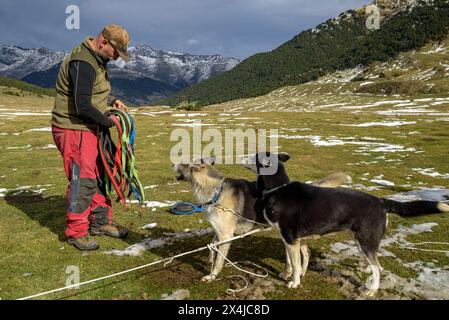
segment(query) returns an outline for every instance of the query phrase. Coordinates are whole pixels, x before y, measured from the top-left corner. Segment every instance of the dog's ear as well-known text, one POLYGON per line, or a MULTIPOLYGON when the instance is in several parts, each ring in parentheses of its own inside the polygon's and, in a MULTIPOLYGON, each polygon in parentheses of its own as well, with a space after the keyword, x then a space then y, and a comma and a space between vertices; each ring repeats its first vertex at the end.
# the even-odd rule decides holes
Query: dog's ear
POLYGON ((278 159, 282 162, 287 162, 290 158, 289 154, 285 152, 282 152, 278 154, 278 159))
POLYGON ((268 154, 269 155, 264 155, 260 156, 259 154, 258 160, 259 164, 263 167, 270 167, 272 163, 271 159, 272 155, 268 154))
POLYGON ((207 164, 212 166, 214 165, 216 160, 216 156, 210 156, 212 157, 203 158, 201 159, 201 163, 203 164, 207 164))

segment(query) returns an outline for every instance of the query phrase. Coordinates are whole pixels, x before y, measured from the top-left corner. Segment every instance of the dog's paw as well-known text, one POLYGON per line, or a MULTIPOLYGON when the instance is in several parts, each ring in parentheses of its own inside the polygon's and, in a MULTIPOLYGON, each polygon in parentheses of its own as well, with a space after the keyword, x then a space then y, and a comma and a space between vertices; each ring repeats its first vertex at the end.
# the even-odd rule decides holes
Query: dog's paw
POLYGON ((280 278, 284 280, 288 280, 291 277, 292 273, 290 272, 281 272, 279 275, 280 278))
POLYGON ((364 269, 363 267, 361 271, 365 273, 370 274, 372 273, 372 269, 370 265, 366 266, 364 269))
POLYGON ((370 290, 366 290, 365 293, 364 291, 362 295, 367 298, 371 298, 375 296, 377 292, 377 290, 373 289, 368 289, 370 290))
POLYGON ((206 282, 208 283, 214 281, 216 279, 216 275, 210 274, 211 275, 204 276, 201 280, 202 282, 206 282))
POLYGON ((300 284, 300 283, 298 280, 297 282, 293 281, 289 281, 287 284, 287 287, 290 289, 296 289, 300 284))
POLYGON ((308 270, 304 269, 303 269, 301 273, 301 277, 304 277, 306 275, 306 271, 308 270))

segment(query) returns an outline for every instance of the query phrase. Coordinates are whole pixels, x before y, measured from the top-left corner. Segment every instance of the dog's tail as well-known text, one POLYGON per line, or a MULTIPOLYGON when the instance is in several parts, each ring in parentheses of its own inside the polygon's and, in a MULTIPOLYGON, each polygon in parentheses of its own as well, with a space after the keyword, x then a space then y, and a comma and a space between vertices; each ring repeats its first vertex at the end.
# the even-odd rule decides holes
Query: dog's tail
POLYGON ((385 199, 381 199, 387 212, 392 213, 398 214, 402 217, 411 217, 424 215, 438 213, 445 213, 449 212, 449 205, 443 202, 427 201, 398 202, 393 200, 385 199))
POLYGON ((352 177, 347 174, 343 172, 338 172, 330 174, 323 179, 318 182, 314 183, 314 185, 321 187, 335 188, 338 187, 343 184, 352 183, 352 177))

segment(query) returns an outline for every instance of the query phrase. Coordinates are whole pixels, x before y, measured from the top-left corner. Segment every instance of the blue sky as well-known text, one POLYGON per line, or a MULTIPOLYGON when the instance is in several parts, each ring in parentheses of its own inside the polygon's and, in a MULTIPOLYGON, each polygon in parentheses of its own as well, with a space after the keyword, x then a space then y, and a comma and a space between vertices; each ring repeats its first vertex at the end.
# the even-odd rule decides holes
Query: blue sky
POLYGON ((243 59, 258 52, 268 51, 277 47, 302 31, 311 28, 328 19, 336 16, 345 10, 358 8, 371 2, 370 0, 163 0, 129 0, 125 1, 105 0, 38 0, 34 1, 14 0, 2 0, 0 6, 0 43, 14 44, 26 47, 45 47, 58 50, 69 50, 82 40, 86 35, 96 35, 105 24, 116 23, 127 27, 131 37, 131 45, 146 43, 154 48, 194 54, 219 54, 243 59), (77 5, 80 10, 80 30, 67 30, 65 26, 67 16, 65 12, 67 5, 77 5))

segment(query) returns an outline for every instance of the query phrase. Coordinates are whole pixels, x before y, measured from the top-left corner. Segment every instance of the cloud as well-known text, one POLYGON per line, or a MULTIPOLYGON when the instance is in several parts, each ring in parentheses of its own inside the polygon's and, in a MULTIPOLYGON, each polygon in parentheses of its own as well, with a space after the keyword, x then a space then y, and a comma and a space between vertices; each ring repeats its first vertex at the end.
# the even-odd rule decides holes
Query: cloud
POLYGON ((181 0, 159 1, 131 0, 126 1, 112 0, 38 0, 34 1, 22 0, 3 0, 0 9, 0 42, 16 44, 26 47, 37 47, 44 46, 52 49, 69 50, 89 35, 96 35, 106 24, 115 23, 125 26, 129 31, 132 45, 145 42, 155 48, 197 54, 218 54, 243 58, 258 52, 272 50, 302 31, 314 27, 320 23, 348 9, 357 8, 372 1, 368 0, 221 0, 181 0), (67 16, 65 10, 68 5, 76 5, 80 8, 81 30, 66 30, 65 23, 67 16))
POLYGON ((190 39, 187 41, 187 45, 190 46, 197 46, 199 43, 200 42, 196 39, 190 39))

